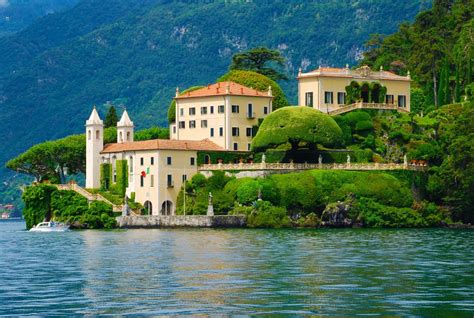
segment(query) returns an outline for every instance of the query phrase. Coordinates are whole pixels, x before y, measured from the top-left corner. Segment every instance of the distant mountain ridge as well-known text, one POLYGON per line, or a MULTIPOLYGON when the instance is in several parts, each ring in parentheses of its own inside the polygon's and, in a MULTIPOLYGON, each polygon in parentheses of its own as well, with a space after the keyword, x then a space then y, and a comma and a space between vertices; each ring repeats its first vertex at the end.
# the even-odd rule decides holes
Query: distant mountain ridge
POLYGON ((80 0, 0 0, 0 38, 6 36, 11 35, 22 30, 27 27, 36 20, 46 15, 70 8, 80 0))
POLYGON ((0 155, 1 164, 33 144, 69 134, 82 132, 84 121, 93 104, 100 106, 109 101, 126 104, 136 124, 141 127, 157 124, 166 125, 166 110, 177 86, 182 88, 210 83, 226 71, 233 53, 257 46, 266 46, 280 50, 288 60, 286 67, 290 81, 282 84, 291 101, 295 102, 296 83, 293 79, 299 67, 307 70, 323 65, 337 65, 354 64, 363 49, 363 44, 372 33, 393 33, 402 21, 412 20, 419 11, 430 6, 432 1, 418 0, 398 2, 385 0, 293 1, 190 1, 148 0, 83 0, 69 10, 44 17, 23 31, 3 39, 0 49, 0 119, 4 125, 0 133, 3 151, 0 155))

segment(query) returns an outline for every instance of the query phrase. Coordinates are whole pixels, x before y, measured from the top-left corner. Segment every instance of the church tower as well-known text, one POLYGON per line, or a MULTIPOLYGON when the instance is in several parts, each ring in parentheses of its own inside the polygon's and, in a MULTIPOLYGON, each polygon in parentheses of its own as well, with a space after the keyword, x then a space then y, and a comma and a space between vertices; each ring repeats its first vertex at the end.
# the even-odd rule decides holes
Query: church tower
POLYGON ((100 153, 103 149, 103 134, 104 126, 103 122, 100 118, 98 113, 95 106, 89 118, 86 122, 86 188, 100 188, 100 166, 101 162, 100 157, 100 153))
POLYGON ((134 141, 134 125, 129 116, 127 111, 125 109, 120 120, 117 124, 117 143, 132 142, 134 141))

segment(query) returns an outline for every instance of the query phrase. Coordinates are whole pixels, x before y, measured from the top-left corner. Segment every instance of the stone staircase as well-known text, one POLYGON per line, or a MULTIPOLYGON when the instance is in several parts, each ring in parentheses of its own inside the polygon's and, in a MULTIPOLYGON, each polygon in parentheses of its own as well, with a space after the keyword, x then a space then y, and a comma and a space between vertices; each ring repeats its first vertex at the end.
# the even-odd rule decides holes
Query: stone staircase
POLYGON ((84 197, 89 201, 100 201, 108 204, 112 206, 114 212, 122 212, 123 206, 124 205, 116 205, 106 198, 99 194, 94 194, 89 192, 75 183, 70 183, 72 184, 52 184, 59 190, 74 191, 84 197))
POLYGON ((396 110, 400 112, 404 112, 406 113, 410 112, 407 109, 400 107, 396 104, 374 103, 369 103, 359 102, 357 103, 349 104, 334 110, 329 111, 328 114, 332 116, 338 115, 352 111, 358 109, 368 109, 389 110, 396 110))

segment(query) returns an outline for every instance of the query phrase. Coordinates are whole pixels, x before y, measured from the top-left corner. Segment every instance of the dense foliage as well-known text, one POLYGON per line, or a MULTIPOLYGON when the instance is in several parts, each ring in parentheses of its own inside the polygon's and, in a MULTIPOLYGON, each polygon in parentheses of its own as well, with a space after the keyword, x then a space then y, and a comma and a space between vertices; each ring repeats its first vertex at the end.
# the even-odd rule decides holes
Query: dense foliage
POLYGON ((259 151, 265 150, 269 148, 275 148, 281 145, 290 144, 293 151, 303 146, 310 148, 315 148, 319 144, 327 147, 331 147, 342 143, 342 131, 334 120, 328 115, 312 108, 299 106, 285 107, 277 110, 268 115, 261 124, 257 133, 252 142, 252 150, 259 151))
MULTIPOLYGON (((467 87, 473 82, 474 52, 474 0, 435 0, 432 9, 420 13, 413 24, 404 23, 400 27, 398 32, 385 37, 376 33, 367 44, 368 51, 364 53, 364 58, 360 64, 367 64, 377 69, 381 66, 396 73, 405 74, 409 71, 424 93, 427 107, 431 105, 439 106, 461 101, 467 87)), ((424 109, 416 109, 420 112, 424 109)))
POLYGON ((23 194, 23 199, 25 203, 24 215, 27 229, 41 222, 51 220, 70 223, 77 227, 84 227, 93 229, 100 228, 112 228, 116 226, 116 222, 112 211, 112 207, 102 202, 92 202, 90 205, 86 199, 73 191, 60 191, 55 187, 44 184, 40 184, 27 187, 23 194))
POLYGON ((245 86, 248 87, 254 88, 261 91, 267 91, 270 86, 272 89, 272 93, 274 97, 272 105, 274 110, 278 109, 282 107, 288 106, 288 102, 284 93, 278 84, 274 81, 266 76, 252 71, 233 70, 228 73, 220 77, 216 82, 232 81, 245 86))
MULTIPOLYGON (((213 203, 216 214, 247 214, 250 227, 318 226, 325 208, 336 202, 343 201, 349 196, 356 197, 349 216, 355 222, 359 222, 368 227, 392 227, 433 226, 451 220, 433 204, 415 204, 411 188, 411 181, 387 173, 375 172, 327 171, 316 170, 306 172, 286 174, 277 174, 262 178, 245 178, 237 179, 226 176, 223 172, 217 172, 207 180, 201 173, 196 175, 186 184, 186 214, 205 214, 207 210, 209 191, 214 196, 213 203)), ((182 189, 178 199, 178 213, 184 214, 184 194, 182 189)))

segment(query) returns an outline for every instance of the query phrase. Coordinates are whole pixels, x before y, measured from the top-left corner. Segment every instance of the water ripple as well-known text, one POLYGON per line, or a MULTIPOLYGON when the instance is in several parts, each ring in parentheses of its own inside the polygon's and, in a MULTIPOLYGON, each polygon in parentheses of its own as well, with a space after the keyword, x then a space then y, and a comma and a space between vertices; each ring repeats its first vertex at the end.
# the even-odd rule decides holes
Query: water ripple
POLYGON ((30 233, 22 230, 24 224, 20 222, 0 222, 0 266, 2 273, 0 280, 0 316, 37 315, 231 315, 236 314, 245 315, 260 314, 336 316, 441 316, 472 317, 474 310, 474 231, 430 229, 422 230, 230 230, 140 230, 118 231, 81 231, 65 233, 30 233))

